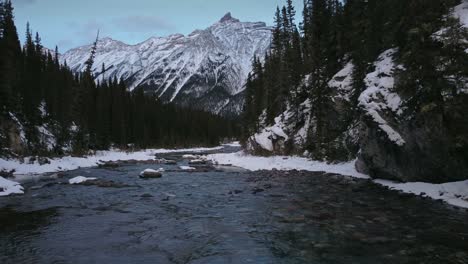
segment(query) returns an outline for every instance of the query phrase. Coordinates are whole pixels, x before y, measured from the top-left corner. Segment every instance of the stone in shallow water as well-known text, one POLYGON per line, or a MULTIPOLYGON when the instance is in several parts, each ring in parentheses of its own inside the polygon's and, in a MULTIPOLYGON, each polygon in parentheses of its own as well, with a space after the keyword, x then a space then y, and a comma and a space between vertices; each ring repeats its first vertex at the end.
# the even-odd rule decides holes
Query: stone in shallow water
POLYGON ((103 188, 121 188, 130 187, 130 186, 125 184, 119 183, 113 181, 109 181, 97 179, 98 180, 91 180, 81 183, 81 185, 90 186, 95 186, 103 188))
POLYGON ((87 181, 96 180, 98 179, 96 178, 90 178, 82 176, 78 176, 76 177, 75 177, 69 180, 69 184, 81 184, 87 181))
POLYGON ((109 161, 111 162, 105 162, 98 165, 99 168, 116 168, 120 166, 121 165, 117 162, 109 161))
POLYGON ((207 163, 207 161, 205 160, 200 159, 197 159, 189 161, 189 164, 192 165, 202 165, 207 163))
POLYGON ((162 173, 159 171, 158 171, 151 169, 147 169, 143 171, 142 171, 139 176, 140 178, 147 179, 161 178, 162 177, 162 173))

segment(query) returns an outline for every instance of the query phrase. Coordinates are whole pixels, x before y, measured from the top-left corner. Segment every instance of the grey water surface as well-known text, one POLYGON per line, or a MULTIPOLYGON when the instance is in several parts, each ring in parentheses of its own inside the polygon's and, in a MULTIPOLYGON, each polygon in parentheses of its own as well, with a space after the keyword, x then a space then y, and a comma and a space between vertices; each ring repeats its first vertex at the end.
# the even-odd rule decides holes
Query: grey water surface
POLYGON ((64 173, 61 178, 41 177, 25 181, 26 195, 0 198, 0 263, 253 263, 468 263, 468 212, 436 201, 387 190, 368 181, 317 172, 281 172, 277 171, 249 172, 239 168, 204 166, 193 172, 182 171, 177 167, 188 163, 181 158, 182 153, 168 156, 178 161, 178 165, 142 164, 124 164, 117 168, 88 168, 64 173), (67 180, 78 175, 97 178, 127 185, 120 188, 108 188, 67 184, 67 180), (162 168, 167 169, 161 179, 141 180, 137 175, 146 168, 162 168))

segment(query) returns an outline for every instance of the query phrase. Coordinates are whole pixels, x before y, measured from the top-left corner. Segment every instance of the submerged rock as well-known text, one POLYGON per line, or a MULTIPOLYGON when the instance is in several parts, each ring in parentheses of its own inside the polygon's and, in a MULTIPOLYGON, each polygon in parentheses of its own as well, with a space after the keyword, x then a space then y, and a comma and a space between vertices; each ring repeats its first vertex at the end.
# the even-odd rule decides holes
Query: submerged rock
POLYGON ((116 168, 120 166, 121 165, 117 162, 111 161, 110 162, 106 162, 98 165, 99 168, 116 168))
POLYGON ((79 185, 90 186, 95 186, 103 188, 121 188, 130 187, 130 186, 125 184, 119 183, 112 181, 102 180, 99 179, 95 180, 90 180, 82 183, 79 185))
MULTIPOLYGON (((94 186, 105 188, 118 188, 131 187, 128 185, 114 182, 114 181, 105 180, 94 178, 88 178, 81 176, 79 176, 69 180, 69 183, 73 185, 94 186)), ((49 187, 53 184, 41 186, 41 188, 45 187, 49 187)))
POLYGON ((141 178, 146 179, 161 178, 162 176, 162 175, 161 171, 159 171, 151 169, 147 169, 143 171, 142 171, 139 176, 141 178))
POLYGON ((13 178, 14 176, 15 169, 14 171, 14 169, 9 171, 5 170, 0 170, 0 177, 7 178, 13 178))

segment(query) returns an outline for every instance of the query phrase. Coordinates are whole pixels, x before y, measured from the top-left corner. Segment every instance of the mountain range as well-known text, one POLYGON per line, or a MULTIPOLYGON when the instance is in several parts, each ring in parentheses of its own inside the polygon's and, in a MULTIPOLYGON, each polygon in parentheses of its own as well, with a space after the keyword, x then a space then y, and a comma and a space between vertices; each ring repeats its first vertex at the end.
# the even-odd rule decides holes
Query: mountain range
MULTIPOLYGON (((262 22, 242 22, 227 13, 221 20, 204 30, 196 30, 187 36, 176 34, 165 37, 152 37, 145 41, 135 45, 130 45, 107 37, 98 41, 97 49, 93 71, 98 81, 116 77, 125 80, 130 90, 143 89, 147 93, 155 93, 163 102, 173 102, 182 106, 205 110, 215 113, 229 116, 237 115, 242 111, 244 100, 243 93, 246 80, 251 69, 254 56, 262 58, 270 48, 273 29, 262 22)), ((92 45, 87 45, 69 50, 61 56, 61 62, 66 63, 72 70, 77 72, 85 69, 85 63, 91 53, 92 45)))

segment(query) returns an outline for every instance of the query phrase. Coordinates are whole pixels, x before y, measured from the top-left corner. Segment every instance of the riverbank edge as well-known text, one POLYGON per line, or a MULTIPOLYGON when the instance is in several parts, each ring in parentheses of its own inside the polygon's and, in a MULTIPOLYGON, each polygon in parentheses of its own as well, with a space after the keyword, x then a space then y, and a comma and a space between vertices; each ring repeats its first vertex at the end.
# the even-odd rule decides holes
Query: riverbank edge
POLYGON ((139 161, 154 161, 157 159, 156 155, 161 154, 186 152, 199 153, 220 150, 228 146, 238 146, 234 143, 224 144, 216 147, 206 148, 202 147, 198 148, 174 149, 149 149, 132 152, 124 151, 116 149, 105 151, 98 151, 91 155, 80 157, 64 156, 66 157, 48 159, 45 164, 35 157, 28 157, 21 159, 4 159, 0 158, 0 171, 10 172, 12 180, 0 176, 0 196, 19 195, 24 193, 24 189, 20 183, 14 181, 16 176, 23 175, 33 176, 38 175, 43 175, 49 173, 56 173, 70 171, 82 168, 95 167, 108 162, 128 161, 132 160, 139 161))
POLYGON ((299 170, 332 173, 356 178, 365 179, 391 190, 430 198, 436 200, 440 200, 455 207, 468 208, 468 180, 455 182, 450 182, 437 184, 422 182, 410 182, 402 183, 379 179, 372 179, 367 175, 358 172, 355 167, 355 161, 335 164, 329 164, 325 162, 316 161, 297 156, 271 156, 267 157, 250 155, 242 151, 236 153, 220 154, 213 154, 207 155, 207 158, 216 164, 227 164, 252 171, 267 170, 280 170, 284 171, 299 170))

